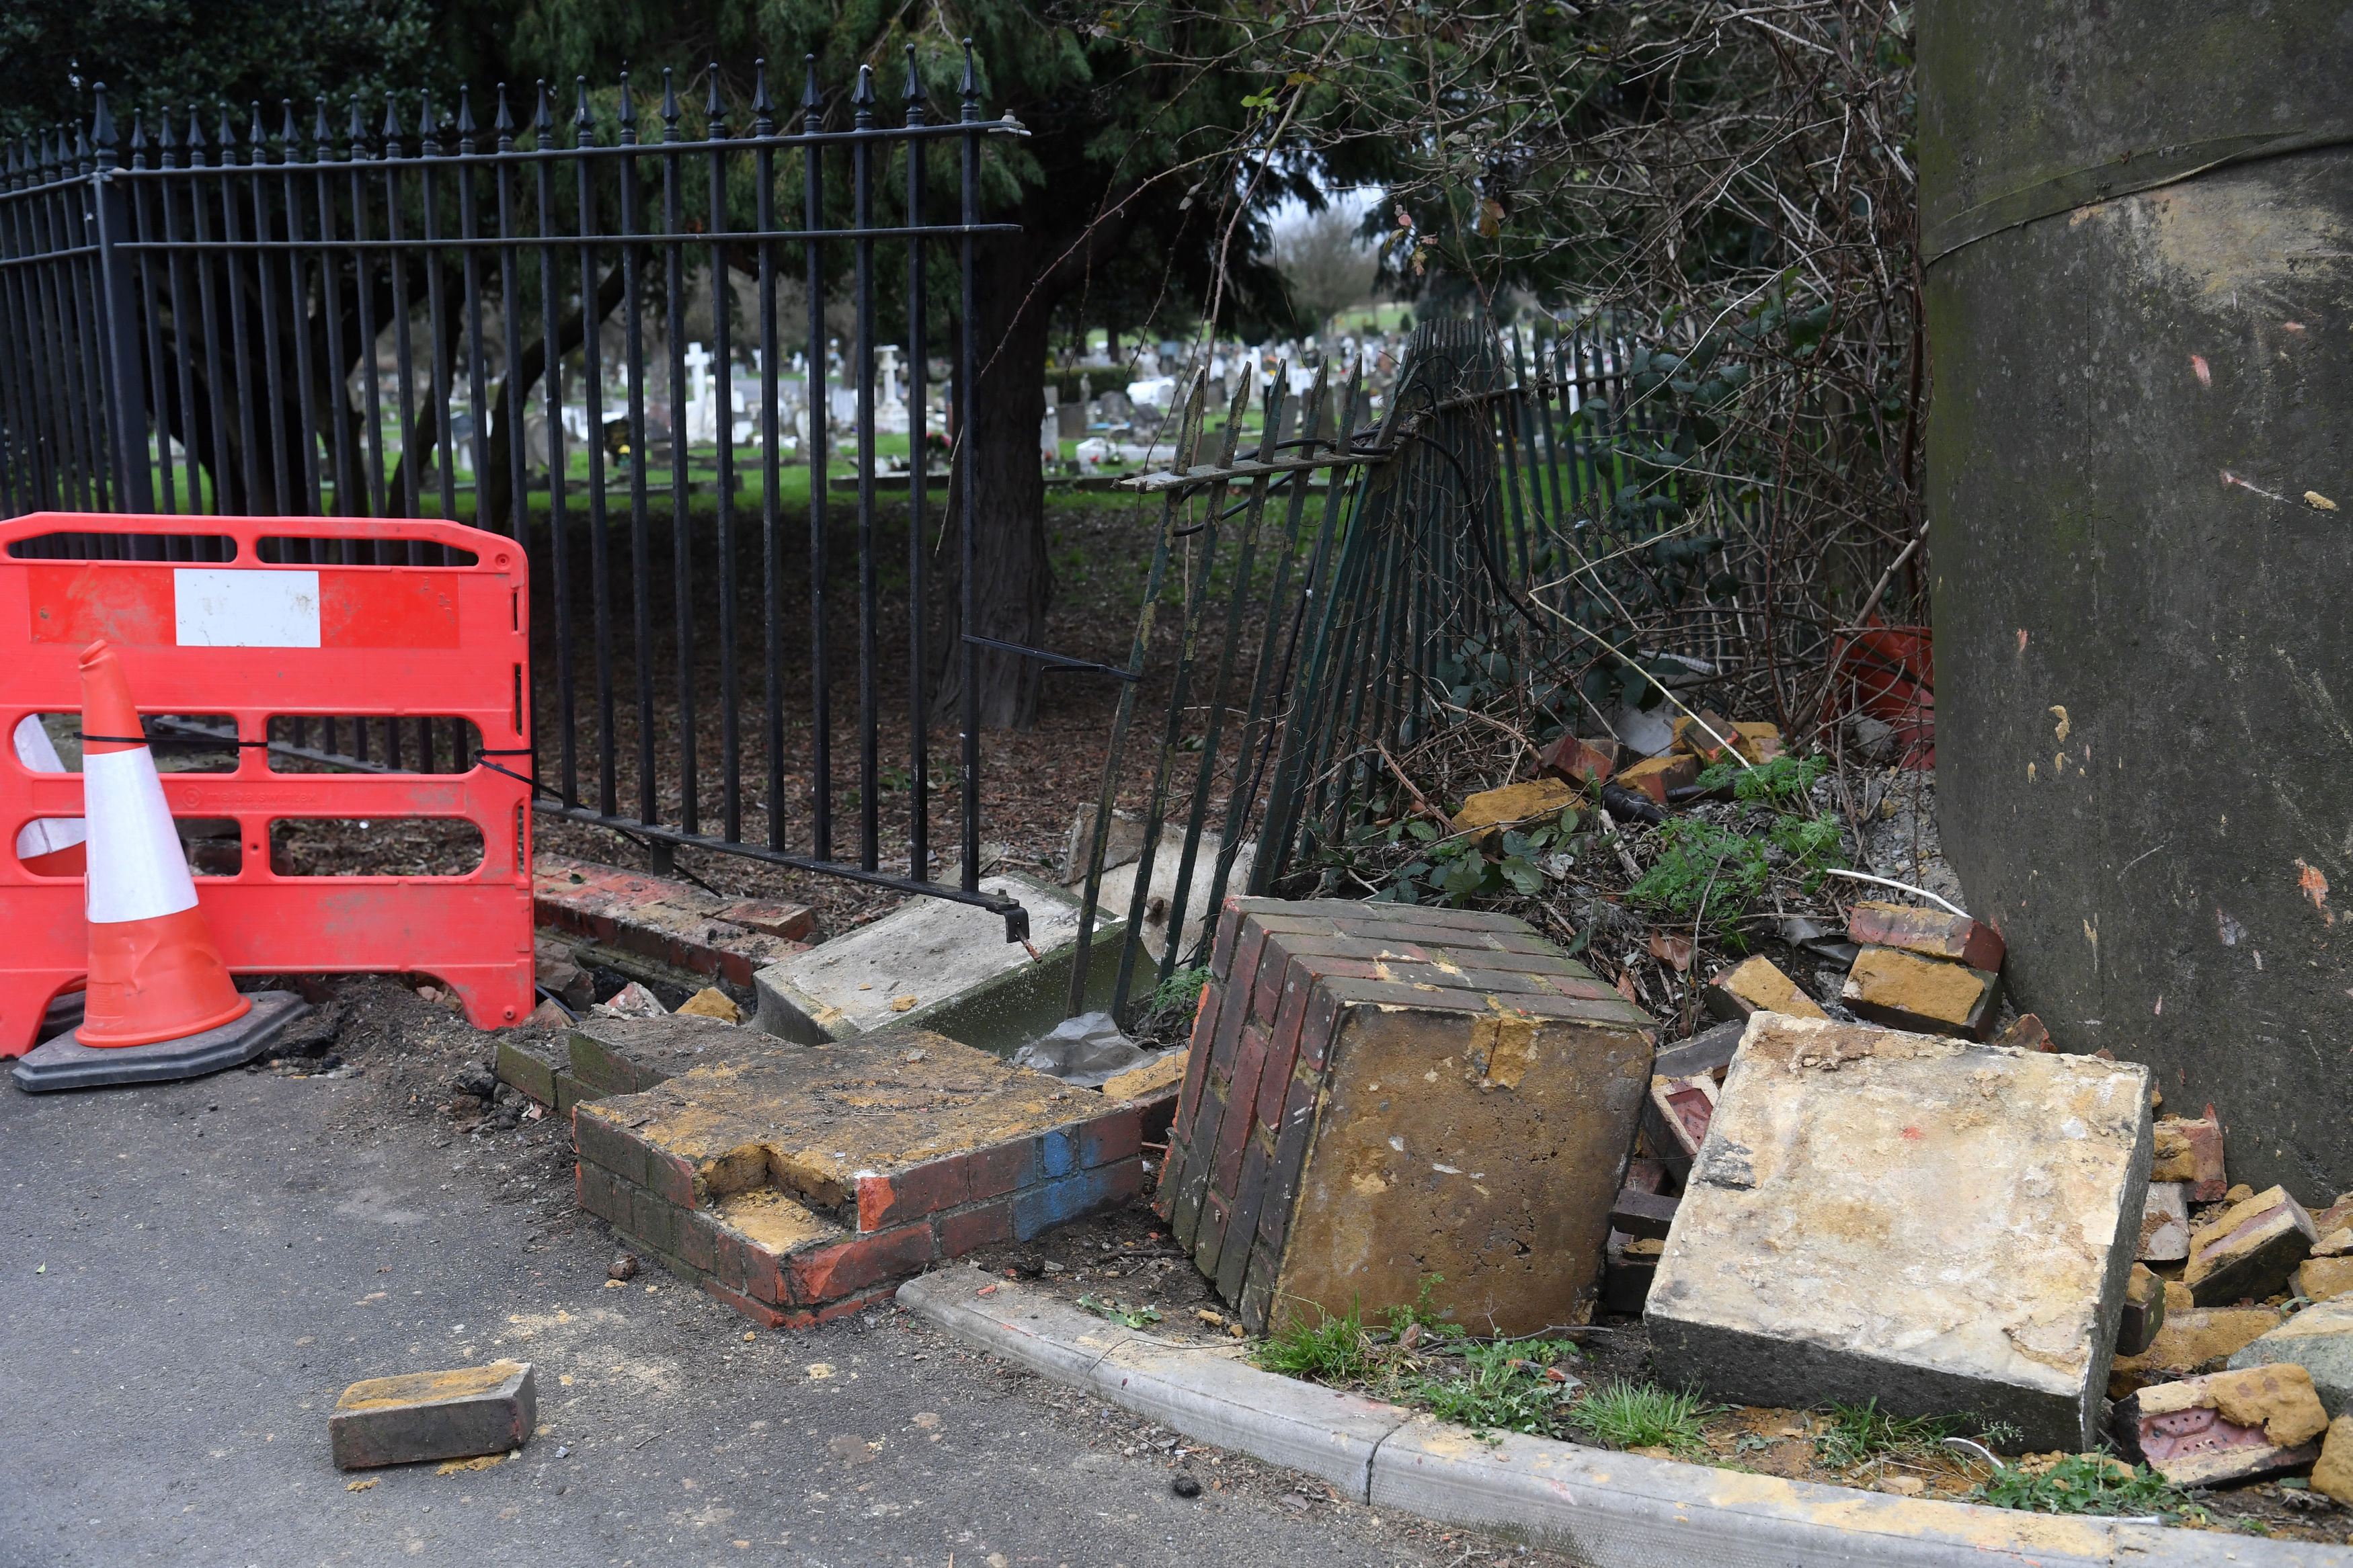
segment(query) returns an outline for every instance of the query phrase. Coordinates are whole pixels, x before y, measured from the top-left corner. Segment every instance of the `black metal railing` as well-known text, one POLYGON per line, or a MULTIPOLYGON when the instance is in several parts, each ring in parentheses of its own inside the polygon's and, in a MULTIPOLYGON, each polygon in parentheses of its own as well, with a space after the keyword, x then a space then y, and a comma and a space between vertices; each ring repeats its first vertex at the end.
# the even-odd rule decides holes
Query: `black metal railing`
MULTIPOLYGON (((354 99, 339 137, 321 100, 306 137, 289 102, 273 135, 256 104, 242 135, 226 113, 134 115, 126 146, 100 87, 90 126, 9 147, 0 211, 0 509, 42 510, 448 517, 523 541, 553 623, 533 721, 541 813, 640 837, 658 859, 686 845, 988 907, 1022 930, 1019 904, 979 888, 979 773, 973 642, 961 647, 960 876, 933 881, 929 532, 955 519, 967 600, 977 496, 953 447, 984 373, 974 296, 976 244, 1013 226, 980 221, 985 143, 1021 126, 984 117, 968 44, 954 120, 934 121, 913 47, 894 124, 885 124, 871 67, 844 102, 827 99, 811 63, 797 110, 778 110, 759 68, 739 133, 715 66, 698 123, 691 124, 666 72, 655 141, 624 76, 615 95, 577 84, 567 124, 542 82, 519 124, 502 86, 487 135, 462 97, 453 121, 420 96, 413 126, 390 99, 375 130, 354 99), (840 370, 855 497, 855 795, 836 778, 840 555, 827 332, 850 315, 840 370), (876 370, 883 319, 902 329, 907 362, 906 583, 893 583, 878 494, 886 483, 876 370), (933 469, 933 355, 946 347, 948 471, 933 469), (786 423, 788 316, 806 307, 799 429, 786 423), (905 769, 884 766, 885 678, 903 698, 905 769), (905 796, 904 872, 885 864, 881 795, 905 796), (711 353, 690 367, 686 321, 707 298, 711 353), (904 648, 881 642, 884 594, 905 595, 904 648), (807 503, 788 500, 787 470, 807 466, 807 503), (710 377, 699 431, 689 369, 710 377)), ((66 553, 218 560, 215 535, 167 541, 58 537, 46 547, 66 553)), ((376 546, 325 539, 289 546, 315 559, 367 563, 376 546)))

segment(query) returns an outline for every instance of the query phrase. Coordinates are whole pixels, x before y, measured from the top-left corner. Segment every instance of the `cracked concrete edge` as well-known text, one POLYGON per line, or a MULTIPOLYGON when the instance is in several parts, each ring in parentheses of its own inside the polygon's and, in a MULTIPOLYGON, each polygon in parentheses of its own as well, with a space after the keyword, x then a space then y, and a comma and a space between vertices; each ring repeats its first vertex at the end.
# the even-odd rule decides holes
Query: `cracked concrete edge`
POLYGON ((2009 1563, 2051 1568, 2075 1563, 2168 1568, 2353 1568, 2353 1549, 2077 1517, 2059 1517, 1801 1482, 1507 1434, 1492 1440, 1407 1410, 1261 1371, 1220 1349, 1176 1345, 1114 1326, 1019 1284, 965 1265, 928 1274, 900 1288, 901 1303, 960 1339, 1050 1379, 1084 1389, 1191 1437, 1320 1478, 1353 1500, 1525 1540, 1598 1568, 1654 1568, 1658 1563, 1704 1561, 1732 1568, 1868 1563, 1927 1568, 2009 1563))

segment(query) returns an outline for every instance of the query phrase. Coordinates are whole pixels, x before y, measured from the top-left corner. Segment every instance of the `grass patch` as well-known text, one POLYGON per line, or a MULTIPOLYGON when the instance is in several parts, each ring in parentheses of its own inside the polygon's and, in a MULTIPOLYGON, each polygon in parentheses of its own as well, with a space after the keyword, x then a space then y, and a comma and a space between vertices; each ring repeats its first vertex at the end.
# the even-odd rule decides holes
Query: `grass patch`
POLYGON ((1269 1336, 1253 1353, 1253 1360, 1264 1370, 1336 1385, 1363 1378, 1370 1368, 1369 1344, 1358 1309, 1354 1305, 1345 1315, 1335 1317, 1318 1307, 1320 1321, 1311 1325, 1300 1317, 1269 1336))
POLYGON ((1466 1426, 1481 1435, 1496 1428, 1543 1436, 1556 1435, 1579 1386, 1573 1381, 1559 1381, 1547 1374, 1561 1363, 1581 1359, 1581 1352, 1570 1342, 1504 1342, 1469 1346, 1464 1352, 1464 1369, 1460 1375, 1424 1378, 1411 1389, 1412 1397, 1438 1417, 1466 1426))
POLYGON ((1577 1425, 1601 1440, 1620 1448, 1663 1447, 1681 1455, 1704 1455, 1703 1423, 1707 1408, 1695 1394, 1668 1391, 1651 1384, 1616 1381, 1586 1391, 1570 1412, 1577 1425))
POLYGON ((1962 1434, 1968 1425, 1959 1417, 1895 1416, 1878 1409, 1875 1399, 1861 1405, 1833 1404, 1819 1415, 1823 1424, 1812 1436, 1818 1457, 1824 1465, 1845 1470, 1875 1459, 1918 1458, 1936 1448, 1946 1436, 1962 1434))
POLYGON ((1970 1493, 1970 1500, 2002 1508, 2056 1514, 2176 1515, 2191 1510, 2189 1497, 2145 1466, 2132 1467, 2101 1456, 2072 1455, 2034 1474, 2016 1465, 1999 1471, 1970 1493))

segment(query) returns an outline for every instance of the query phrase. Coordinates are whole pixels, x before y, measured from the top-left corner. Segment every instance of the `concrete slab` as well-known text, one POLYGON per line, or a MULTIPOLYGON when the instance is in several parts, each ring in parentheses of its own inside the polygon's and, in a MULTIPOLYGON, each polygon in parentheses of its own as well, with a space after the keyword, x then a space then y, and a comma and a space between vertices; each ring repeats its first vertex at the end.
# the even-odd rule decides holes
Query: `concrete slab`
MULTIPOLYGON (((916 897, 881 919, 759 971, 754 979, 758 1005, 756 1028, 805 1045, 843 1040, 894 1025, 921 1025, 999 1056, 1010 1054, 1061 1022, 1076 940, 1079 901, 1067 891, 1017 873, 999 873, 981 879, 984 889, 1017 898, 1031 912, 1029 945, 1006 942, 1002 920, 981 908, 928 897, 916 897)), ((1124 928, 1118 920, 1099 921, 1091 974, 1090 1005, 1107 1006, 1115 975, 1108 958, 1124 928)))
MULTIPOLYGON (((1165 956, 1168 943, 1167 920, 1182 858, 1183 831, 1181 823, 1165 832, 1155 850, 1143 921, 1142 950, 1155 963, 1165 956)), ((1208 906, 1208 894, 1222 841, 1219 833, 1204 830, 1197 855, 1183 927, 1178 936, 1179 956, 1192 952, 1201 942, 1204 931, 1213 929, 1217 911, 1208 906)), ((1131 909, 1138 862, 1133 850, 1127 862, 1104 873, 1099 906, 1109 917, 1124 921, 1131 909)), ((1245 887, 1255 858, 1255 841, 1246 842, 1240 847, 1227 882, 1229 890, 1245 887)))
POLYGON ((2016 1426, 2030 1448, 2091 1447, 2138 1233, 2150 1154, 2147 1071, 2137 1065, 1972 1045, 1950 1039, 1759 1013, 1735 1057, 1649 1297, 1647 1316, 1659 1380, 1738 1403, 1795 1406, 1873 1399, 1892 1415, 1963 1415, 2016 1426))

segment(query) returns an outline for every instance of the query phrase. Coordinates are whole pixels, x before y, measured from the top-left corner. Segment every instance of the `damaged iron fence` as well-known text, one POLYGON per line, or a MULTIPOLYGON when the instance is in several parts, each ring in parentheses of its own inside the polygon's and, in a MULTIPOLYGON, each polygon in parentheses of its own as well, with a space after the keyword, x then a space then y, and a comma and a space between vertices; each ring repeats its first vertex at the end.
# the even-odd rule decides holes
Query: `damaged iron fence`
POLYGON ((1330 850, 1412 786, 1396 753, 1450 725, 1491 726, 1503 745, 1540 744, 1588 720, 1605 731, 1714 676, 1746 640, 1754 589, 1724 568, 1726 538, 1764 525, 1762 486, 1732 474, 1691 472, 1692 433, 1645 392, 1664 381, 1663 354, 1605 318, 1531 342, 1472 321, 1429 321, 1414 333, 1389 405, 1375 422, 1357 377, 1334 385, 1328 368, 1297 398, 1279 374, 1261 393, 1256 449, 1241 449, 1246 385, 1214 434, 1201 387, 1195 387, 1168 470, 1134 482, 1166 498, 1163 517, 1085 853, 1081 938, 1069 1006, 1081 1010, 1092 931, 1108 884, 1124 919, 1113 1010, 1201 960, 1219 902, 1235 887, 1256 895, 1366 897, 1330 850), (1131 870, 1113 878, 1115 815, 1140 682, 1159 658, 1169 683, 1131 870), (1174 637, 1156 636, 1164 615, 1179 617, 1174 637))
MULTIPOLYGON (((976 497, 972 464, 930 473, 933 361, 946 359, 948 438, 976 384, 975 247, 1011 226, 980 220, 984 142, 1021 127, 985 116, 968 44, 954 117, 935 120, 923 68, 953 80, 960 62, 909 54, 904 85, 887 105, 868 67, 847 96, 822 89, 812 60, 797 105, 778 104, 755 67, 745 129, 714 65, 699 114, 665 79, 658 106, 577 83, 568 113, 545 83, 517 103, 501 88, 487 128, 463 96, 452 119, 425 97, 333 117, 322 99, 306 130, 288 101, 271 132, 258 103, 242 131, 226 111, 137 113, 123 138, 100 86, 90 124, 8 146, 0 220, 0 511, 446 517, 522 541, 553 604, 552 679, 534 708, 531 758, 491 761, 421 719, 384 729, 299 717, 272 744, 327 766, 527 771, 542 814, 622 832, 649 844, 659 870, 682 845, 987 907, 1025 930, 1020 905, 978 886, 981 781, 972 644, 963 647, 958 880, 933 881, 929 532, 955 519, 968 593, 976 497), (883 645, 877 355, 886 318, 903 334, 909 482, 905 644, 883 645), (831 394, 848 393, 856 543, 846 562, 828 513, 831 394), (712 350, 691 368, 716 384, 695 429, 684 317, 707 297, 712 350), (904 868, 886 862, 879 801, 905 777, 904 868), (829 303, 845 299, 853 320, 837 389, 824 372, 829 303), (904 775, 883 751, 884 687, 903 689, 904 775), (798 429, 786 408, 794 328, 807 331, 798 429), (806 463, 807 515, 785 503, 783 469, 806 463), (855 619, 854 672, 842 671, 835 632, 855 619), (733 279, 750 279, 756 303, 743 320, 733 279), (854 673, 853 714, 835 689, 854 673)), ((17 552, 92 559, 224 560, 221 535, 113 535, 67 527, 17 552)), ((284 563, 429 563, 441 547, 289 540, 284 563)))

